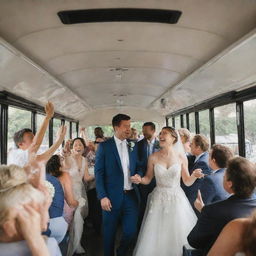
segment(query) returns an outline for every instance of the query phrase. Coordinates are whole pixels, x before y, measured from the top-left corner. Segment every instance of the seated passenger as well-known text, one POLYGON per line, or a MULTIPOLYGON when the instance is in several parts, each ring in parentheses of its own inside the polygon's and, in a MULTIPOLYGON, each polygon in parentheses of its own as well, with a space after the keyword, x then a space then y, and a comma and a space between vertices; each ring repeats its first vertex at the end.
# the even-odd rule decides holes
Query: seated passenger
POLYGON ((223 180, 225 169, 229 160, 233 157, 233 153, 232 153, 231 149, 223 145, 217 144, 212 147, 209 156, 209 163, 211 170, 211 175, 205 176, 201 183, 200 190, 202 200, 199 198, 197 198, 194 204, 196 209, 200 212, 204 204, 209 204, 218 201, 226 199, 229 195, 226 191, 223 186, 223 180))
POLYGON ((49 170, 46 165, 46 169, 47 173, 46 176, 46 180, 51 183, 54 188, 54 194, 51 205, 49 209, 50 223, 49 228, 51 233, 50 236, 55 238, 59 244, 63 240, 67 231, 68 225, 64 218, 63 219, 64 199, 64 192, 61 184, 59 180, 55 177, 48 173, 50 171, 49 170))
POLYGON ((61 126, 57 133, 57 138, 53 145, 47 150, 44 153, 37 155, 37 153, 41 145, 45 132, 48 127, 49 121, 52 117, 54 113, 54 109, 52 103, 47 103, 45 108, 46 114, 44 121, 35 137, 30 129, 24 129, 17 132, 14 136, 15 143, 18 149, 11 151, 8 156, 8 164, 15 164, 19 166, 23 167, 29 162, 29 158, 32 154, 36 154, 36 158, 34 161, 38 162, 42 162, 46 163, 62 143, 65 137, 66 131, 66 126, 61 126))
MULTIPOLYGON (((209 175, 210 173, 209 162, 209 156, 208 152, 209 146, 209 141, 204 135, 198 134, 193 137, 191 144, 191 152, 195 157, 194 163, 190 165, 189 171, 190 175, 191 175, 193 171, 200 168, 205 175, 209 175)), ((194 209, 197 215, 198 214, 197 210, 195 210, 194 206, 194 201, 196 200, 198 191, 200 188, 203 179, 197 179, 192 186, 188 187, 183 185, 182 183, 182 187, 191 205, 194 209)))
MULTIPOLYGON (((75 198, 73 192, 72 181, 70 176, 68 172, 66 172, 62 171, 62 168, 61 157, 57 155, 53 155, 49 160, 46 165, 46 173, 55 177, 59 180, 62 186, 64 194, 65 204, 67 205, 64 209, 64 217, 68 224, 72 223, 73 217, 73 213, 75 209, 78 205, 78 201, 75 198)), ((60 206, 59 204, 58 210, 60 210, 60 206)))
POLYGON ((207 255, 210 256, 217 256, 221 255, 230 256, 255 256, 256 251, 255 247, 256 239, 256 210, 250 218, 244 218, 236 219, 228 223, 224 228, 218 237, 218 238, 211 249, 207 255))
POLYGON ((27 175, 24 169, 15 165, 6 166, 3 164, 0 168, 0 254, 6 256, 49 256, 60 256, 61 254, 57 243, 54 238, 43 238, 41 234, 42 231, 46 230, 48 221, 47 216, 48 214, 49 202, 43 193, 29 184, 27 175))
POLYGON ((228 166, 224 176, 223 185, 226 191, 230 194, 233 194, 228 199, 204 206, 195 226, 188 236, 188 241, 191 246, 202 251, 202 255, 206 255, 211 247, 213 245, 224 226, 230 221, 237 218, 247 217, 252 213, 256 206, 256 198, 254 191, 256 184, 256 169, 255 165, 246 159, 241 157, 235 157, 228 162, 228 166))
POLYGON ((8 155, 8 159, 7 161, 8 165, 13 164, 23 167, 28 163, 29 153, 32 147, 35 152, 37 152, 40 147, 43 140, 43 138, 48 127, 50 121, 54 114, 54 107, 52 103, 48 102, 45 107, 45 109, 46 115, 42 124, 35 136, 33 134, 31 129, 23 129, 19 131, 14 134, 14 142, 17 148, 10 151, 8 155))

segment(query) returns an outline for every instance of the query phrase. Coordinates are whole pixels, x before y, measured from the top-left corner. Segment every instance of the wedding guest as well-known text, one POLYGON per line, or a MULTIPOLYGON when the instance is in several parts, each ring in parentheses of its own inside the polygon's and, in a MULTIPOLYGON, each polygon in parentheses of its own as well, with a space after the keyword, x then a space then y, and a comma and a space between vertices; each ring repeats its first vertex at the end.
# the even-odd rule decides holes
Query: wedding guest
POLYGON ((133 128, 131 128, 131 134, 129 139, 135 141, 135 142, 138 141, 138 134, 137 129, 133 128))
POLYGON ((228 223, 224 228, 218 237, 218 238, 209 252, 206 256, 216 256, 220 255, 231 256, 254 256, 256 251, 255 247, 256 239, 256 212, 255 210, 251 217, 245 218, 236 219, 228 223))
POLYGON ((205 177, 202 181, 200 188, 200 193, 194 204, 196 209, 200 212, 204 205, 205 204, 209 204, 218 201, 226 199, 229 195, 226 191, 223 186, 223 179, 226 166, 227 168, 228 161, 234 156, 230 148, 219 144, 215 144, 212 148, 209 155, 209 165, 211 169, 211 174, 205 177), (201 194, 201 199, 200 197, 201 194))
MULTIPOLYGON (((87 184, 87 190, 88 204, 89 210, 88 219, 92 221, 93 226, 96 232, 99 234, 101 233, 102 215, 101 207, 100 202, 97 198, 96 188, 95 179, 94 180, 88 181, 87 184)), ((87 147, 88 150, 86 156, 85 156, 87 160, 88 164, 88 170, 90 175, 94 177, 95 177, 94 166, 95 168, 96 148, 94 144, 94 143, 89 141, 87 147)))
POLYGON ((24 169, 15 165, 6 166, 2 165, 0 168, 0 251, 1 255, 10 256, 25 256, 29 255, 36 256, 60 256, 61 254, 57 243, 54 238, 43 238, 41 234, 42 231, 46 230, 48 221, 47 216, 48 214, 49 202, 44 193, 35 188, 30 184, 28 182, 27 174, 24 169))
POLYGON ((46 165, 46 170, 47 174, 49 174, 57 178, 60 182, 62 186, 64 194, 64 205, 68 205, 64 208, 64 217, 68 224, 72 223, 73 218, 73 214, 75 209, 78 205, 78 201, 75 198, 73 191, 72 181, 70 176, 68 172, 63 171, 62 161, 61 159, 62 157, 58 155, 53 155, 49 160, 46 165))
POLYGON ((101 127, 96 127, 94 130, 95 138, 95 142, 93 143, 97 144, 101 142, 104 142, 105 140, 104 133, 101 127))
MULTIPOLYGON (((142 168, 143 176, 146 174, 148 161, 149 156, 155 152, 159 151, 160 150, 159 141, 156 136, 155 134, 156 128, 154 123, 152 122, 147 122, 143 124, 142 130, 144 137, 143 139, 138 142, 138 158, 142 168)), ((138 224, 140 228, 143 218, 146 207, 148 195, 152 192, 156 185, 156 182, 154 177, 151 182, 147 185, 140 184, 139 186, 140 196, 141 194, 140 210, 138 224)))
POLYGON ((191 154, 191 149, 190 145, 191 141, 190 142, 191 138, 191 134, 189 130, 185 128, 182 128, 178 129, 178 132, 180 136, 182 144, 183 144, 184 149, 186 153, 187 154, 191 154))
MULTIPOLYGON (((15 164, 19 166, 24 167, 28 161, 28 156, 30 151, 32 147, 35 152, 37 152, 40 147, 47 128, 48 128, 49 122, 53 116, 54 114, 54 107, 52 103, 48 102, 45 107, 45 111, 46 115, 42 124, 35 136, 34 135, 31 129, 23 129, 19 131, 14 134, 14 141, 17 148, 10 151, 8 155, 8 159, 7 161, 8 165, 13 164, 15 164)), ((40 158, 45 158, 44 154, 42 154, 40 158)))
POLYGON ((59 156, 55 155, 50 158, 46 165, 46 180, 51 183, 54 188, 54 196, 52 202, 52 203, 49 209, 50 223, 49 228, 51 232, 50 236, 55 238, 59 244, 62 240, 63 240, 67 231, 68 225, 64 218, 63 219, 64 199, 64 193, 62 185, 58 179, 57 177, 61 175, 62 174, 61 169, 61 164, 59 167, 58 164, 59 156))
MULTIPOLYGON (((191 144, 191 154, 195 156, 195 158, 194 163, 190 166, 189 173, 191 174, 194 170, 199 169, 201 169, 205 175, 209 175, 211 172, 210 173, 209 160, 209 155, 208 151, 209 147, 209 141, 204 135, 198 134, 193 137, 191 144)), ((197 214, 198 214, 197 210, 194 207, 194 201, 196 200, 198 192, 198 188, 199 190, 203 179, 198 179, 193 185, 189 187, 182 185, 182 187, 191 205, 194 209, 196 213, 197 214)))
POLYGON ((82 156, 86 147, 84 140, 79 137, 72 140, 69 149, 69 144, 65 146, 64 155, 64 166, 65 170, 67 170, 71 177, 72 183, 72 187, 75 198, 79 203, 78 207, 75 211, 73 220, 70 232, 70 237, 67 256, 72 255, 74 252, 79 253, 85 253, 84 249, 81 244, 81 238, 83 230, 84 219, 88 214, 88 203, 87 196, 85 188, 83 181, 89 182, 95 178, 89 174, 88 169, 88 164, 85 157, 82 156))
POLYGON ((213 245, 224 226, 230 221, 237 218, 247 217, 252 213, 256 206, 256 197, 254 193, 256 182, 256 168, 254 164, 242 157, 235 157, 228 162, 228 166, 224 175, 223 185, 226 191, 230 194, 232 194, 228 199, 204 206, 196 224, 188 236, 188 241, 191 246, 202 251, 202 255, 206 255, 211 247, 213 245))

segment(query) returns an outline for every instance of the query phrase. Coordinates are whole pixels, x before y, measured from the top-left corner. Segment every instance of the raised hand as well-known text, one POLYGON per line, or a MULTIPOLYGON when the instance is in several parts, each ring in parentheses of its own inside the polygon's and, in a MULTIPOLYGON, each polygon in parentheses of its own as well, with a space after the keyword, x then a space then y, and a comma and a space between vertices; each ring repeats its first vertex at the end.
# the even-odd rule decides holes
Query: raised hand
POLYGON ((110 200, 106 197, 104 198, 102 198, 101 201, 101 206, 103 210, 107 211, 111 211, 112 206, 110 200))
POLYGON ((54 105, 50 102, 48 102, 45 106, 45 111, 47 118, 51 119, 53 117, 54 113, 54 105))
POLYGON ((80 130, 80 132, 85 132, 86 131, 85 127, 81 127, 80 130))
POLYGON ((200 213, 203 207, 204 207, 204 203, 202 198, 200 190, 198 190, 197 198, 196 199, 194 203, 195 208, 196 208, 200 213))
POLYGON ((64 147, 64 151, 67 153, 71 153, 71 144, 72 140, 70 139, 68 140, 67 140, 64 147))
POLYGON ((132 177, 130 178, 132 183, 139 184, 141 183, 142 179, 140 175, 136 174, 134 176, 130 176, 132 177))

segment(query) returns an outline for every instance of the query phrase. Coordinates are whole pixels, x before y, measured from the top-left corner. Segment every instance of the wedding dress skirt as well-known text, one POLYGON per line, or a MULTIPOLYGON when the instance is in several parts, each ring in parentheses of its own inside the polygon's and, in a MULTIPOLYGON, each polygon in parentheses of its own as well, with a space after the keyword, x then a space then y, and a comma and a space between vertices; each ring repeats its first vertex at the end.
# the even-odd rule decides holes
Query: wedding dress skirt
MULTIPOLYGON (((83 183, 82 179, 83 181, 84 172, 80 171, 77 167, 76 163, 73 158, 72 160, 72 164, 70 169, 69 170, 69 174, 71 175, 72 181, 72 186, 75 199, 79 202, 79 206, 75 209, 74 213, 73 220, 71 223, 69 235, 69 241, 68 245, 67 256, 72 256, 75 252, 78 253, 85 253, 84 249, 81 245, 81 239, 83 231, 84 223, 84 218, 87 217, 88 213, 88 202, 84 184, 83 183)), ((83 158, 81 170, 85 170, 85 158, 83 158)))
POLYGON ((187 240, 187 236, 194 226, 196 224, 197 218, 193 210, 180 185, 181 169, 181 165, 177 163, 172 165, 168 169, 158 163, 154 167, 154 171, 156 179, 157 185, 148 198, 147 206, 136 246, 134 252, 133 256, 182 256, 182 249, 183 245, 188 244, 187 240))

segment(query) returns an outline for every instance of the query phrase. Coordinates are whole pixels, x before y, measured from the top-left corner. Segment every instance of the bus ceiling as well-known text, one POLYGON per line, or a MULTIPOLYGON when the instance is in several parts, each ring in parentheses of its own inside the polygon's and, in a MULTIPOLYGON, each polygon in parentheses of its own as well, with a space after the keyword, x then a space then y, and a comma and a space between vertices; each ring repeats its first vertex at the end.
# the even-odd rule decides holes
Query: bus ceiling
POLYGON ((99 121, 108 124, 112 115, 118 112, 130 114, 134 120, 165 122, 165 116, 182 109, 190 107, 230 91, 238 91, 255 85, 256 77, 255 65, 256 53, 256 2, 251 0, 221 1, 217 0, 207 1, 200 0, 188 1, 123 1, 68 1, 2 0, 0 4, 0 78, 0 90, 9 92, 43 106, 48 99, 53 102, 58 113, 69 117, 91 126, 99 121))

